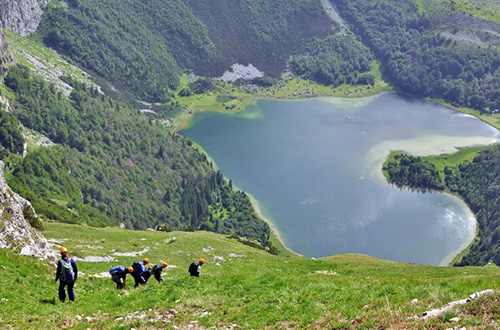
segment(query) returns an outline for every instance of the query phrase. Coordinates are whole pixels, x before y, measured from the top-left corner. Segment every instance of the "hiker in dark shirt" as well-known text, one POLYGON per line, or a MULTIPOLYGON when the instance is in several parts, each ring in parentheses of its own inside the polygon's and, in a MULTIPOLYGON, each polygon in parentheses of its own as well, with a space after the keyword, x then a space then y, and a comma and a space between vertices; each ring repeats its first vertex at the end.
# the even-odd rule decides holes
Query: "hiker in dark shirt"
POLYGON ((135 286, 133 287, 137 287, 140 285, 144 285, 148 282, 149 278, 151 275, 151 271, 150 269, 146 270, 146 265, 149 264, 149 260, 150 259, 146 258, 141 262, 135 261, 132 265, 133 270, 132 275, 135 281, 135 286))
POLYGON ((160 285, 162 281, 163 283, 163 279, 161 275, 163 269, 167 267, 169 265, 165 262, 164 262, 160 265, 155 265, 152 269, 152 271, 151 271, 154 277, 160 285))
POLYGON ((60 250, 61 258, 58 262, 55 280, 55 282, 60 281, 59 290, 59 300, 63 303, 66 299, 65 287, 67 287, 68 295, 70 301, 75 301, 74 286, 77 279, 78 274, 78 270, 74 259, 68 257, 68 251, 66 247, 62 247, 60 250))
POLYGON ((190 276, 195 277, 199 277, 199 276, 201 272, 201 267, 205 262, 205 260, 203 259, 199 259, 199 261, 195 263, 193 263, 189 266, 189 270, 190 276))
POLYGON ((131 274, 133 272, 133 268, 131 267, 126 268, 123 266, 115 266, 117 267, 112 267, 109 271, 110 274, 112 279, 117 285, 117 289, 126 289, 126 276, 127 274, 131 274))

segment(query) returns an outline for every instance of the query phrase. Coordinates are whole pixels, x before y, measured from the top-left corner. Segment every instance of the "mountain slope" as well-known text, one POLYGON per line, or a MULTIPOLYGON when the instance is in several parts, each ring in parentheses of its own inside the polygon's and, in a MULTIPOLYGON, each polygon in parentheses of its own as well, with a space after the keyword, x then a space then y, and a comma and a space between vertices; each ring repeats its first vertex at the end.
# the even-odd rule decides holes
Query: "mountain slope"
MULTIPOLYGON (((96 89, 69 77, 62 77, 73 89, 68 98, 52 84, 47 83, 35 76, 25 67, 11 66, 4 82, 10 95, 14 96, 10 101, 12 112, 22 125, 50 139, 56 145, 32 149, 23 159, 16 156, 19 152, 15 147, 4 143, 5 155, 12 169, 8 183, 18 192, 32 202, 38 213, 54 220, 102 225, 121 222, 129 228, 141 228, 154 227, 161 224, 170 229, 204 229, 219 232, 230 232, 268 243, 269 226, 255 215, 248 198, 244 193, 234 191, 219 172, 215 172, 206 157, 181 136, 171 134, 161 122, 154 122, 136 111, 101 94, 96 89)), ((18 131, 13 129, 11 135, 18 131)), ((13 126, 20 125, 15 121, 13 126)))
POLYGON ((138 98, 148 101, 166 101, 178 84, 178 77, 183 70, 192 70, 198 74, 219 76, 234 63, 239 62, 243 64, 251 63, 269 73, 277 73, 285 69, 289 57, 302 49, 314 37, 323 37, 332 33, 332 22, 324 12, 319 1, 312 0, 288 1, 283 0, 275 1, 186 1, 182 0, 168 1, 110 1, 75 0, 68 3, 57 1, 50 2, 37 32, 47 45, 68 56, 85 68, 105 78, 118 88, 123 88, 131 92, 138 98))
POLYGON ((458 10, 452 9, 434 12, 423 6, 418 6, 411 0, 397 2, 386 0, 339 0, 337 6, 342 15, 370 47, 381 61, 384 73, 396 87, 402 91, 425 97, 443 99, 455 106, 473 108, 489 114, 500 108, 500 55, 499 42, 500 24, 464 14, 458 10))
MULTIPOLYGON (((234 324, 243 329, 320 329, 331 328, 354 329, 391 328, 422 329, 443 329, 455 326, 491 329, 496 328, 500 295, 496 293, 427 321, 411 318, 433 308, 440 307, 451 301, 468 297, 473 292, 496 287, 500 284, 497 267, 443 268, 383 261, 360 255, 344 255, 315 260, 298 257, 280 257, 252 248, 220 235, 204 232, 189 233, 181 232, 164 233, 128 231, 116 228, 97 229, 84 226, 47 223, 45 234, 55 245, 56 250, 63 243, 77 259, 79 270, 84 273, 76 284, 76 304, 62 304, 57 301, 57 285, 53 284, 54 270, 33 259, 14 256, 10 252, 0 251, 0 285, 4 300, 0 301, 0 327, 12 326, 25 329, 95 328, 106 329, 125 329, 188 328, 201 329, 230 327, 234 324), (166 281, 160 286, 153 280, 147 286, 136 289, 130 287, 127 293, 115 290, 115 285, 110 279, 101 277, 114 265, 127 265, 148 256, 154 264, 164 260, 171 264, 162 274, 166 281), (188 264, 201 257, 206 259, 200 278, 190 278, 187 272, 188 264), (116 258, 111 262, 84 262, 91 256, 116 258), (453 325, 448 321, 456 315, 461 319, 453 325), (134 252, 143 251, 132 257, 119 254, 134 252)), ((129 286, 134 282, 128 277, 129 286)))

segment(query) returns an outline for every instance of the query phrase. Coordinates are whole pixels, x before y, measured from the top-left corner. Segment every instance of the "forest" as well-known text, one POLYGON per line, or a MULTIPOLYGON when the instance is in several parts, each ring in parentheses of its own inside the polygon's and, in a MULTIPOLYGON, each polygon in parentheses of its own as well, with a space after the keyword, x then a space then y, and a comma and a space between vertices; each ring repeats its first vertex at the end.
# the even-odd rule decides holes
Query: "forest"
POLYGON ((383 169, 387 175, 390 183, 392 183, 400 187, 407 187, 436 190, 443 190, 444 186, 442 182, 438 171, 434 165, 424 160, 420 157, 416 157, 406 154, 398 154, 394 155, 394 159, 387 162, 383 169))
POLYGON ((500 108, 500 51, 498 47, 486 44, 480 44, 448 38, 442 35, 440 27, 436 22, 441 18, 422 13, 412 0, 395 1, 385 0, 338 0, 337 8, 353 29, 374 52, 382 64, 383 72, 396 88, 405 92, 424 97, 443 99, 455 106, 472 108, 485 112, 493 112, 500 108))
POLYGON ((292 71, 296 74, 323 84, 328 85, 338 86, 345 83, 353 85, 358 84, 373 85, 375 80, 374 76, 367 72, 371 69, 373 58, 369 49, 365 46, 351 33, 333 35, 322 39, 316 38, 306 46, 306 54, 294 56, 291 60, 290 64, 292 71))
POLYGON ((192 71, 199 75, 218 77, 234 63, 251 64, 271 75, 276 75, 286 69, 289 57, 296 52, 302 52, 307 42, 314 37, 324 37, 331 34, 332 21, 325 15, 319 1, 307 0, 287 1, 283 0, 269 1, 218 0, 214 1, 203 0, 199 1, 177 0, 166 1, 154 0, 148 1, 73 0, 69 1, 53 1, 49 3, 36 34, 46 45, 69 57, 85 69, 104 78, 117 88, 130 92, 138 99, 150 102, 167 102, 178 87, 180 73, 192 71))
POLYGON ((5 123, 0 131, 0 141, 4 150, 2 155, 10 170, 8 183, 16 191, 32 202, 37 212, 52 220, 101 226, 122 223, 129 229, 147 229, 162 224, 170 230, 194 230, 201 229, 247 237, 267 244, 270 231, 267 223, 256 217, 247 194, 233 190, 230 182, 226 181, 220 172, 215 172, 205 155, 201 153, 184 137, 168 132, 163 125, 145 117, 138 111, 100 94, 96 88, 87 86, 68 77, 63 78, 74 88, 68 99, 54 85, 45 82, 32 74, 28 68, 20 66, 12 66, 5 78, 5 85, 15 94, 16 100, 11 102, 11 114, 1 111, 0 120, 5 123), (50 147, 37 147, 24 158, 10 156, 22 152, 21 140, 16 141, 19 134, 19 123, 50 138, 57 145, 50 147))
POLYGON ((483 151, 471 161, 466 161, 457 166, 446 166, 442 174, 444 181, 444 186, 434 165, 418 157, 403 155, 388 163, 386 170, 389 181, 400 186, 407 186, 425 189, 441 190, 444 188, 448 191, 461 196, 475 214, 478 222, 478 239, 472 245, 468 254, 464 256, 456 266, 485 265, 490 261, 500 266, 500 211, 498 206, 500 202, 500 154, 500 146, 496 145, 483 151), (434 178, 429 182, 428 177, 434 178))

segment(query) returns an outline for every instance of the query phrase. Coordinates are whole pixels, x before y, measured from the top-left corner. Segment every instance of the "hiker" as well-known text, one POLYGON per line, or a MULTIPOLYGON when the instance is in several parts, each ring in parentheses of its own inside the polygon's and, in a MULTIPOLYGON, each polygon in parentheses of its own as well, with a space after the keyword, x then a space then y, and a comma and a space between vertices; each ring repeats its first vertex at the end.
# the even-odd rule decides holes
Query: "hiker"
POLYGON ((65 287, 67 286, 68 295, 70 301, 75 301, 74 286, 78 275, 78 271, 76 263, 73 259, 68 257, 68 251, 66 247, 62 247, 60 250, 61 258, 58 262, 55 280, 55 282, 60 281, 59 290, 59 300, 64 303, 66 299, 65 287))
POLYGON ((152 269, 152 271, 151 271, 154 277, 160 285, 162 281, 163 283, 163 279, 161 275, 163 269, 167 267, 169 265, 165 262, 164 262, 160 265, 155 265, 152 269))
POLYGON ((132 266, 133 270, 132 275, 135 281, 135 283, 134 287, 136 288, 140 285, 144 285, 148 282, 149 278, 151 275, 151 271, 150 269, 146 270, 146 265, 150 262, 148 258, 145 258, 142 262, 134 261, 134 262, 132 266))
POLYGON ((126 276, 127 274, 131 274, 135 270, 131 267, 126 268, 123 266, 115 266, 110 269, 109 272, 113 281, 117 284, 117 289, 126 289, 126 276))
POLYGON ((192 263, 189 267, 189 270, 190 276, 199 277, 199 276, 201 272, 201 267, 205 262, 205 260, 203 259, 199 259, 199 261, 197 262, 192 263))

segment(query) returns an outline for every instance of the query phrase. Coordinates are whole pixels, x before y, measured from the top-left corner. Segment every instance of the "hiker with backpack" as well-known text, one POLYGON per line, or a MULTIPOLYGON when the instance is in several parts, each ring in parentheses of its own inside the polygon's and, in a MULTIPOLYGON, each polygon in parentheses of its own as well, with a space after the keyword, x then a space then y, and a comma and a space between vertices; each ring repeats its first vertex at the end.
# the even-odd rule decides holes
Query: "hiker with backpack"
POLYGON ((163 281, 163 279, 161 275, 163 269, 167 267, 169 265, 165 262, 164 261, 161 265, 159 264, 154 266, 151 271, 154 277, 160 285, 163 281))
POLYGON ((55 280, 55 282, 60 281, 59 290, 59 300, 64 303, 66 299, 65 287, 67 287, 68 295, 70 301, 75 301, 74 286, 78 276, 78 271, 76 263, 74 259, 68 257, 68 251, 66 247, 62 247, 60 250, 61 258, 58 262, 55 280))
POLYGON ((150 269, 146 270, 146 265, 149 264, 149 260, 150 259, 146 258, 142 261, 142 263, 138 261, 134 261, 132 265, 133 270, 132 275, 135 281, 135 283, 134 287, 136 288, 140 285, 144 285, 148 282, 149 278, 151 275, 151 271, 150 269))
POLYGON ((117 284, 117 289, 126 289, 126 275, 128 274, 132 274, 133 272, 134 271, 132 267, 125 268, 124 266, 115 266, 110 269, 109 272, 113 281, 117 284))
POLYGON ((199 259, 199 261, 197 262, 192 263, 189 267, 189 272, 191 277, 199 277, 199 276, 201 272, 201 267, 205 262, 205 260, 203 259, 199 259))

